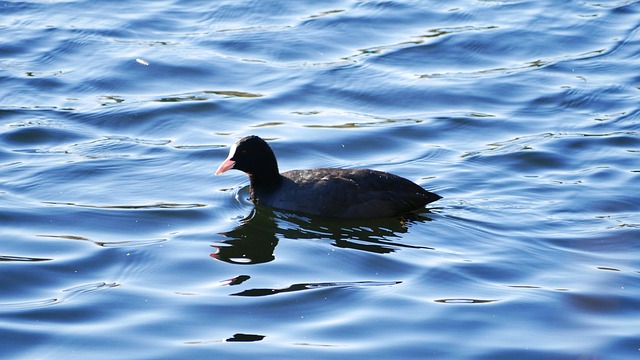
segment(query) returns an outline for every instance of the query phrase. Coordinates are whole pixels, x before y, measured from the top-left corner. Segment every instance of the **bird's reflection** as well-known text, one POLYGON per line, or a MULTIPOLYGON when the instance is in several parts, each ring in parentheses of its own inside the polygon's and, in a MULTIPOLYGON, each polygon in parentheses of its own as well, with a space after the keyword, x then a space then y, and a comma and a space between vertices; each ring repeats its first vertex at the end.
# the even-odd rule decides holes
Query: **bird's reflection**
POLYGON ((412 224, 432 220, 426 215, 430 213, 426 209, 421 213, 412 213, 399 218, 372 219, 354 220, 317 218, 256 206, 248 217, 242 220, 239 226, 233 230, 219 234, 226 238, 211 246, 217 250, 210 256, 220 261, 237 264, 256 264, 269 262, 275 259, 275 250, 279 238, 290 239, 330 239, 335 247, 353 249, 382 254, 393 252, 401 248, 413 248, 433 250, 431 247, 403 244, 397 241, 403 238, 399 235, 406 233, 412 224))
POLYGON ((220 261, 237 264, 256 264, 268 262, 274 260, 274 250, 278 243, 276 223, 273 218, 273 214, 262 214, 254 208, 249 216, 242 220, 240 225, 232 231, 221 233, 226 239, 211 246, 217 250, 210 256, 220 261))

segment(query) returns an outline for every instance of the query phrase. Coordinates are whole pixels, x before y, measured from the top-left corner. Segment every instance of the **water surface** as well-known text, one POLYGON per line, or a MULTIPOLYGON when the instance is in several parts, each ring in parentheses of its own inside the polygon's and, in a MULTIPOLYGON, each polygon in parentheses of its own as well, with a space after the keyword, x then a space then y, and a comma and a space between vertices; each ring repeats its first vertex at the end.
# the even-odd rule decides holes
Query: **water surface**
POLYGON ((71 1, 0 1, 0 185, 0 346, 8 359, 103 357, 113 359, 208 358, 413 359, 636 359, 640 354, 640 136, 640 1, 215 1, 152 1, 107 2, 71 1), (368 167, 401 175, 444 197, 417 213, 396 218, 350 221, 317 218, 254 206, 247 201, 246 176, 235 171, 216 178, 213 173, 237 139, 253 133, 270 141, 283 170, 316 167, 368 167))

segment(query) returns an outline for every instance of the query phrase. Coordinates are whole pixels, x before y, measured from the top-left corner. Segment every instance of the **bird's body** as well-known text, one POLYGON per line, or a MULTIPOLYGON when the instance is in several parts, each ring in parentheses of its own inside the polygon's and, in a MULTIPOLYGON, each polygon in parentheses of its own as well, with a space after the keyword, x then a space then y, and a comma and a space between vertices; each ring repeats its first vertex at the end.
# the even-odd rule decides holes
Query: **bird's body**
POLYGON ((220 174, 230 169, 237 169, 249 174, 252 202, 277 209, 327 217, 346 218, 366 218, 389 217, 412 211, 441 198, 439 195, 429 192, 407 179, 385 172, 367 169, 318 168, 306 170, 295 170, 279 173, 275 156, 266 142, 257 136, 249 136, 240 140, 231 148, 229 156, 220 166, 215 174, 220 174))

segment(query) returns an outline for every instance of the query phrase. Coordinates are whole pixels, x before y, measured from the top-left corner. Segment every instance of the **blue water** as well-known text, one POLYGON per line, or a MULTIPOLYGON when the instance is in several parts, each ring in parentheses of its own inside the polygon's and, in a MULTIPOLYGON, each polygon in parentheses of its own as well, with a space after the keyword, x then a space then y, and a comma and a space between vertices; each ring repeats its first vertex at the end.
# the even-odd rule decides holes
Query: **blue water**
POLYGON ((640 347, 640 1, 415 1, 67 1, 0 1, 0 350, 6 359, 167 359, 171 358, 436 359, 639 359, 640 347), (329 220, 253 207, 247 199, 247 176, 234 170, 216 178, 213 173, 238 137, 256 134, 270 141, 283 170, 317 167, 368 167, 401 175, 444 197, 413 216, 362 221, 329 220))

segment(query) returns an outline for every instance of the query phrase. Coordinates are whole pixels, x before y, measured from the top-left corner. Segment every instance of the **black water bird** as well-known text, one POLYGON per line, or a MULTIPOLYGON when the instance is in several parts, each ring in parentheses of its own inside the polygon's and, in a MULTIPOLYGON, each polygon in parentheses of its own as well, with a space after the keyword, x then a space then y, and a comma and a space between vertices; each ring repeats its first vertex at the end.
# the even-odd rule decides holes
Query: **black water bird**
POLYGON ((258 136, 248 136, 241 139, 230 148, 229 156, 219 167, 215 174, 219 175, 231 169, 236 169, 246 173, 250 180, 250 198, 253 203, 277 209, 327 217, 342 218, 378 218, 395 216, 418 209, 442 197, 426 190, 407 179, 385 172, 368 169, 317 168, 305 170, 294 170, 280 173, 275 155, 269 145, 258 136))

